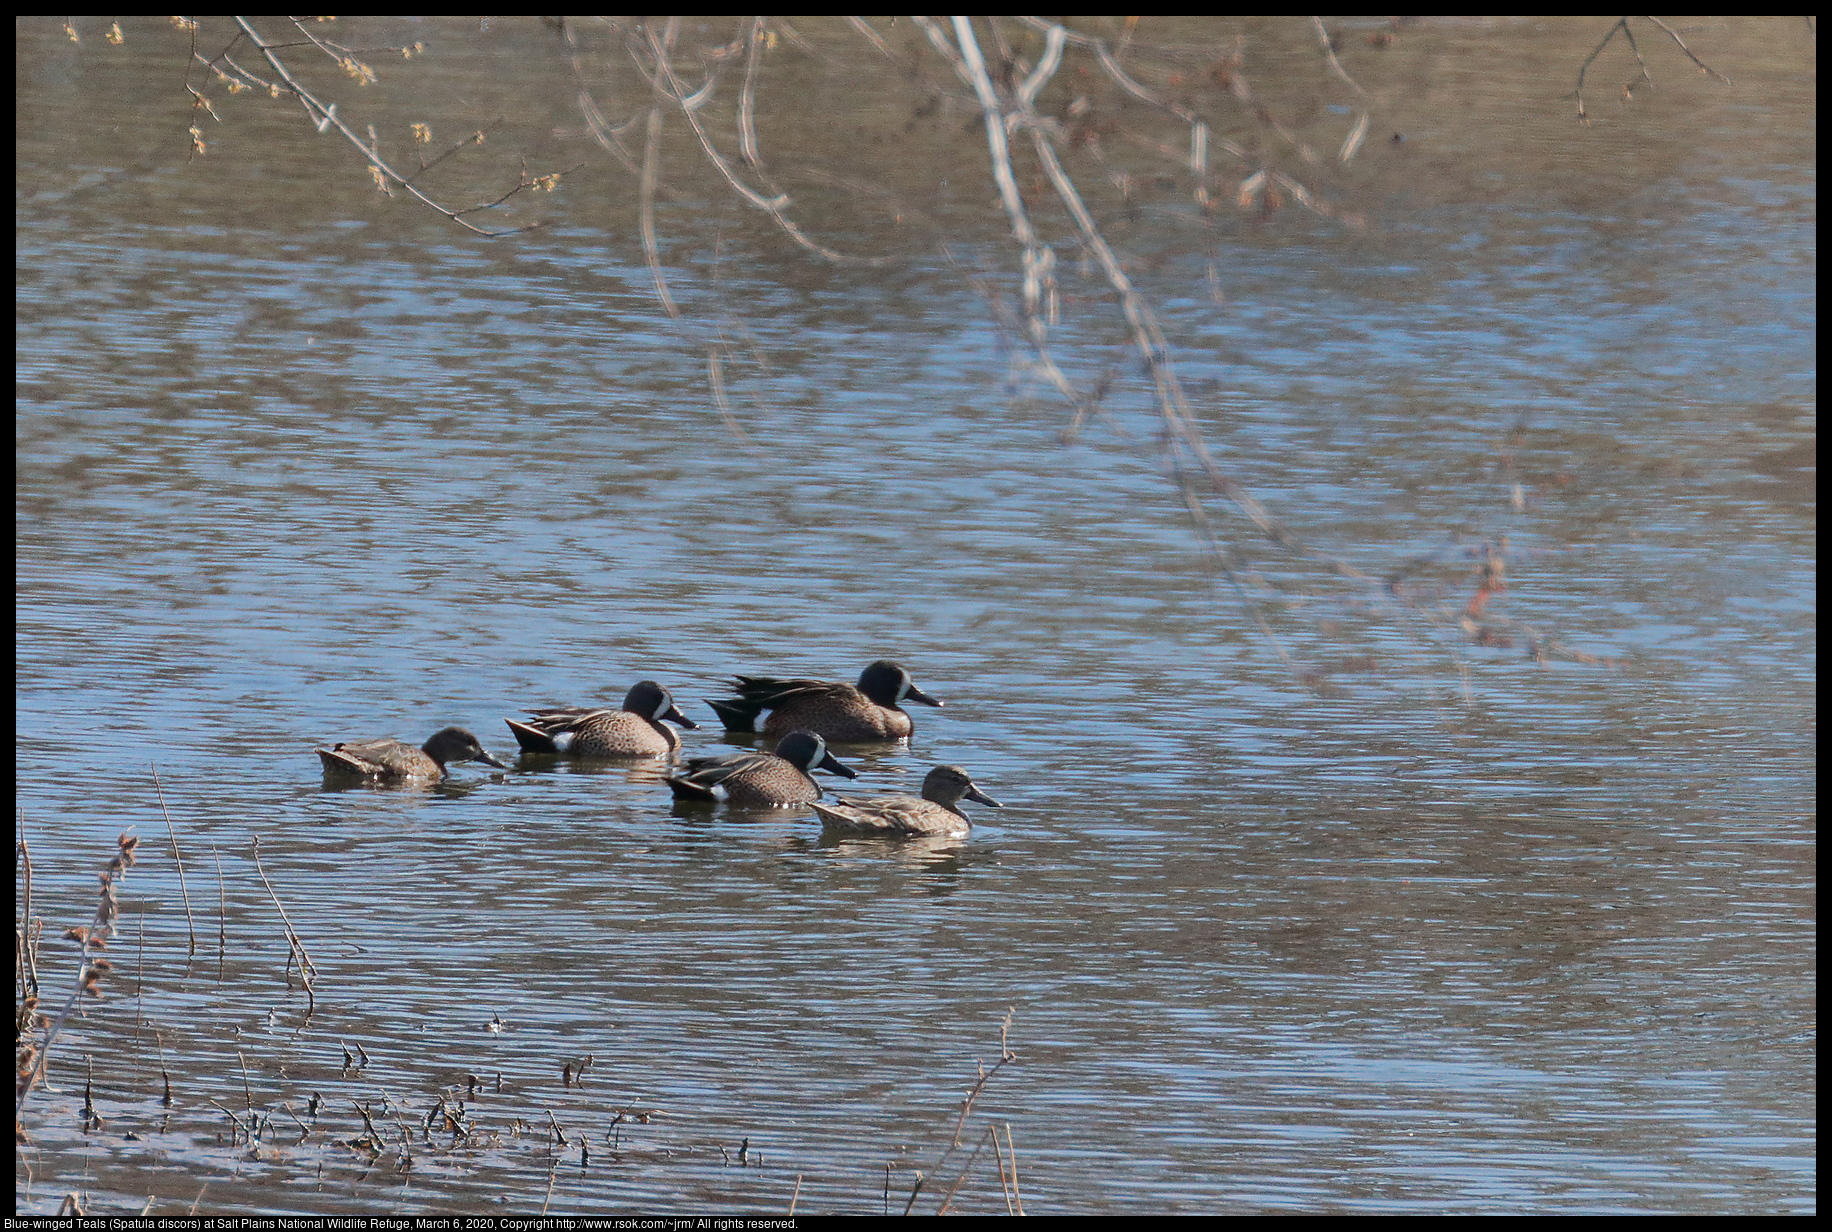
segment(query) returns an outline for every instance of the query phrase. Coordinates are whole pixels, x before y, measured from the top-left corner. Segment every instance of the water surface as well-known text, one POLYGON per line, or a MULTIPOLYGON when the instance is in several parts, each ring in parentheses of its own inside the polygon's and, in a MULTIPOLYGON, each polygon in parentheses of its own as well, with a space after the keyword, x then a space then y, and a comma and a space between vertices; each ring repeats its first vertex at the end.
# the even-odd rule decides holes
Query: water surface
MULTIPOLYGON (((1293 532, 1371 581, 1277 551, 1214 503, 1231 579, 1187 515, 1101 282, 1064 246, 1058 354, 1078 377, 1119 372, 1104 413, 1065 443, 1071 412, 1013 369, 1014 347, 963 272, 922 245, 889 271, 814 265, 722 198, 669 200, 662 217, 682 330, 655 309, 623 179, 582 177, 544 230, 492 244, 366 195, 360 171, 278 112, 244 108, 203 164, 171 152, 184 112, 139 34, 120 55, 22 29, 17 279, 17 775, 34 902, 51 938, 86 919, 117 832, 138 829, 105 996, 59 1041, 16 1168, 16 1209, 43 1212, 77 1190, 98 1210, 787 1210, 873 1212, 927 1173, 926 1210, 990 1124, 1009 1125, 1028 1211, 1810 1211, 1814 1206, 1815 252, 1810 54, 1734 26, 1713 43, 1736 87, 1675 82, 1581 130, 1538 71, 1599 36, 1525 24, 1431 30, 1436 55, 1391 62, 1385 137, 1341 185, 1368 225, 1199 215, 1176 193, 1106 216, 1165 319, 1212 450, 1293 532), (944 701, 905 747, 844 750, 866 791, 914 790, 928 764, 958 761, 999 800, 962 844, 823 839, 814 817, 676 810, 652 766, 461 766, 438 791, 325 790, 314 744, 463 723, 509 760, 503 717, 544 702, 614 701, 638 678, 662 680, 698 720, 731 672, 846 677, 889 655, 944 701), (709 394, 703 339, 741 325, 759 355, 726 371, 736 433, 709 394), (985 1084, 948 1159, 961 1101, 1009 1019, 1010 1062, 985 1084), (263 872, 319 972, 309 1014, 263 872), (424 1129, 441 1092, 471 1118, 468 1140, 424 1129), (275 1118, 253 1154, 213 1104, 275 1118), (1504 561, 1507 587, 1470 616, 1484 559, 1504 561), (390 1138, 381 1158, 348 1143, 364 1131, 357 1100, 390 1138), (180 883, 152 767, 186 863, 180 883)), ((984 183, 962 179, 938 200, 988 271, 1010 262, 984 183)), ((956 1209, 1003 1211, 997 1175, 981 1157, 956 1209)), ((434 81, 488 92, 502 64, 454 59, 434 81)), ((74 976, 70 943, 45 942, 46 1003, 74 976)), ((498 31, 491 53, 546 63, 534 33, 498 31)), ((731 751, 708 725, 688 751, 731 751)))

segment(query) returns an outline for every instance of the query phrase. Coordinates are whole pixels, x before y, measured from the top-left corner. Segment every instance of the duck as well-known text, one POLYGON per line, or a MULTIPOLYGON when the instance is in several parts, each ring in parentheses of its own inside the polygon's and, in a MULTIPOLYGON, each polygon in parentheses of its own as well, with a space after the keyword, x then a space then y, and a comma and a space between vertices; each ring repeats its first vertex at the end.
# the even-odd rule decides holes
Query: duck
POLYGON ((810 803, 823 797, 822 789, 809 772, 816 768, 851 779, 858 775, 827 751, 825 739, 809 731, 791 731, 778 742, 775 753, 748 752, 717 758, 697 758, 688 760, 685 774, 664 778, 677 800, 700 803, 725 801, 742 808, 775 808, 810 803))
POLYGON ((811 804, 826 829, 837 833, 898 836, 930 835, 965 836, 971 829, 971 820, 956 806, 963 797, 997 809, 1002 805, 977 787, 966 770, 956 765, 937 765, 924 778, 920 799, 902 795, 860 799, 838 796, 831 805, 811 804))
POLYGON ((444 777, 449 762, 476 761, 502 769, 509 768, 485 750, 475 735, 463 728, 452 726, 440 730, 418 748, 393 738, 339 742, 332 747, 316 749, 327 777, 398 783, 438 781, 444 777))
POLYGON ((880 659, 863 669, 856 686, 838 682, 739 675, 735 677, 735 697, 720 701, 706 700, 728 730, 750 732, 760 712, 770 711, 761 728, 765 736, 780 736, 803 729, 835 742, 865 742, 908 739, 914 730, 911 718, 898 704, 906 700, 937 708, 944 704, 916 687, 908 671, 896 662, 880 659))
POLYGON ((691 730, 699 726, 678 709, 669 690, 653 680, 638 681, 627 693, 620 708, 554 707, 529 711, 527 721, 504 719, 524 753, 612 758, 672 756, 681 746, 681 736, 663 720, 691 730))

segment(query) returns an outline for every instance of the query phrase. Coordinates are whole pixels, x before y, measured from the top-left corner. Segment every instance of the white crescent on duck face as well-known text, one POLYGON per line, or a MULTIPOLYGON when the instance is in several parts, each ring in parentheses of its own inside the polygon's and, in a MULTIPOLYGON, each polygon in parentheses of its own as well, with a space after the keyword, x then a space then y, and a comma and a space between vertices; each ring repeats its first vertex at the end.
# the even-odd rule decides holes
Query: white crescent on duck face
POLYGON ((701 802, 725 801, 745 808, 774 808, 810 803, 822 797, 822 788, 809 772, 817 768, 849 778, 857 775, 827 751, 821 737, 804 731, 791 733, 780 741, 775 753, 741 753, 719 758, 691 759, 686 774, 665 779, 677 799, 701 802))
POLYGON ((698 726, 680 712, 669 692, 655 681, 642 681, 628 691, 621 708, 553 707, 530 711, 527 720, 505 719, 524 753, 614 758, 671 756, 682 745, 678 733, 663 720, 691 729, 698 726))
POLYGON ((942 703, 916 687, 909 673, 894 661, 878 660, 862 671, 857 685, 818 680, 747 676, 735 677, 735 698, 708 702, 730 730, 752 731, 759 715, 769 711, 762 728, 764 735, 781 736, 793 730, 808 730, 834 742, 871 742, 909 738, 913 731, 913 720, 899 705, 906 700, 940 708, 942 703))

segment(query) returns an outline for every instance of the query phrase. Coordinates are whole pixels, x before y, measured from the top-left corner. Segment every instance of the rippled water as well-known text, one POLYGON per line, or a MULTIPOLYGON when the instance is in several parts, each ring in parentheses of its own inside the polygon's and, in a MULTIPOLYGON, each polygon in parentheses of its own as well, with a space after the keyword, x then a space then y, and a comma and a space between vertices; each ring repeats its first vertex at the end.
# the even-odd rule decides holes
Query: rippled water
MULTIPOLYGON (((16 1168, 18 1210, 47 1211, 75 1189, 100 1209, 160 1210, 788 1209, 867 1212, 900 1205, 921 1169, 927 1210, 989 1124, 1009 1124, 1027 1210, 1802 1211, 1814 1207, 1814 256, 1810 99, 1772 90, 1767 111, 1722 118, 1683 167, 1601 183, 1593 199, 1408 195, 1406 166, 1385 172, 1395 205, 1374 228, 1223 237, 1225 305, 1201 296, 1200 250, 1151 282, 1222 464, 1304 538, 1376 578, 1435 552, 1396 595, 1224 532, 1244 554, 1238 587, 1220 575, 1157 456, 1151 412, 1124 375, 1107 415, 1064 444, 1068 411, 1015 393, 1007 352, 981 301, 939 262, 888 277, 681 251, 682 293, 723 304, 770 360, 728 372, 740 437, 711 408, 702 359, 657 322, 634 241, 585 226, 472 245, 417 219, 225 211, 211 169, 157 175, 163 208, 138 213, 116 188, 27 194, 17 243, 17 774, 35 909, 52 936, 85 919, 116 832, 139 829, 106 996, 60 1041, 16 1168), (918 713, 911 747, 843 750, 867 790, 914 790, 929 763, 960 762, 999 800, 962 844, 823 839, 811 813, 750 816, 674 808, 653 767, 464 765, 437 791, 325 790, 314 744, 463 723, 509 760, 503 718, 533 704, 617 699, 636 678, 661 679, 698 720, 731 672, 846 676, 889 654, 947 707, 918 713), (425 1122, 440 1093, 465 1100, 476 1132, 369 1159, 355 1100, 386 1130, 425 1122), (1507 570, 1476 634, 1459 624, 1485 551, 1507 570), (310 1014, 263 873, 318 969, 310 1014), (962 1095, 997 1057, 1006 1016, 1014 1060, 988 1080, 947 1160, 962 1095), (254 1157, 212 1103, 275 1116, 254 1157), (177 877, 152 765, 186 862, 177 877), (101 1128, 79 1124, 88 1076, 101 1128)), ((1090 317, 1063 324, 1063 354, 1087 374, 1124 358, 1090 317)), ((67 137, 20 149, 22 185, 70 161, 67 137)), ((1003 1211, 997 1173, 981 1159, 956 1206, 1003 1211)), ((62 999, 72 947, 45 942, 46 1002, 62 999)), ((709 221, 680 209, 670 232, 711 245, 709 221)), ((1391 157, 1450 158, 1418 130, 1391 157)), ((1095 281, 1065 269, 1065 290, 1098 300, 1095 281)), ((687 751, 728 751, 706 726, 687 751)))

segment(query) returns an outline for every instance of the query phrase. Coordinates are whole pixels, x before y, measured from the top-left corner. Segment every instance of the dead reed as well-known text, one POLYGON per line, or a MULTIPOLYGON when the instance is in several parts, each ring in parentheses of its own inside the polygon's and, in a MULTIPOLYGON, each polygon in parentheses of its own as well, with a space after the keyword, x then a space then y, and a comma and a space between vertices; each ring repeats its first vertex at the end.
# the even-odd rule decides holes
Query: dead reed
MULTIPOLYGON (((1016 1156, 1008 1122, 989 1123, 976 1138, 972 1151, 943 1191, 933 1215, 947 1214, 989 1141, 997 1161, 1000 1189, 1009 1214, 1025 1214, 1018 1180, 1016 1156), (1001 1128, 1005 1135, 1001 1145, 999 1134, 1001 1128)), ((1015 1010, 1009 1009, 1000 1026, 1000 1055, 991 1068, 978 1061, 976 1079, 963 1098, 950 1143, 928 1171, 916 1170, 909 1194, 902 1211, 906 1215, 911 1214, 931 1175, 940 1175, 961 1143, 962 1132, 973 1106, 993 1077, 1018 1058, 1009 1046, 1009 1031, 1015 1010)), ((887 1163, 883 1193, 884 1213, 888 1215, 891 1166, 887 1163)))
MULTIPOLYGON (((116 851, 100 874, 97 904, 89 926, 69 930, 65 935, 78 941, 81 948, 72 988, 56 1018, 47 1022, 37 1011, 36 957, 22 964, 22 992, 25 988, 24 966, 32 969, 32 993, 22 998, 19 1013, 22 1027, 17 1055, 16 1118, 23 1112, 32 1091, 42 1080, 54 1043, 83 995, 100 998, 98 983, 111 964, 96 952, 105 948, 114 931, 119 908, 115 885, 134 864, 138 837, 125 831, 116 838, 116 851), (30 1030, 42 1029, 42 1036, 32 1041, 30 1030)), ((24 957, 29 946, 35 950, 40 929, 34 928, 28 916, 17 925, 17 951, 24 957)), ((25 875, 29 880, 29 858, 22 838, 20 846, 25 875)))
POLYGON ((182 899, 184 903, 189 939, 189 953, 195 954, 197 946, 194 926, 182 860, 175 832, 169 813, 166 808, 162 786, 159 781, 156 767, 149 766, 160 805, 167 827, 174 858, 174 863, 178 873, 182 899))
MULTIPOLYGON (((134 1015, 91 1015, 83 1049, 90 1070, 70 1111, 89 1152, 140 1139, 149 1121, 161 1132, 190 1133, 239 1160, 345 1172, 353 1185, 370 1175, 408 1175, 435 1160, 440 1170, 509 1167, 548 1174, 544 1201, 558 1202, 572 1166, 582 1175, 632 1162, 647 1168, 712 1156, 755 1176, 769 1166, 755 1134, 728 1145, 713 1139, 644 1150, 639 1127, 657 1124, 664 1110, 633 1096, 605 1097, 614 1080, 599 1053, 571 1053, 524 1082, 506 1083, 487 1056, 459 1058, 461 1078, 406 1102, 387 1093, 424 1082, 414 1053, 408 1066, 356 1039, 327 1041, 322 1026, 307 1032, 314 1013, 339 1012, 314 1000, 319 973, 279 892, 283 880, 264 866, 268 855, 252 842, 250 867, 283 925, 287 975, 298 964, 307 1010, 277 1057, 267 1053, 268 1035, 243 1032, 232 1024, 250 1009, 233 1001, 246 979, 216 982, 210 1001, 234 1042, 210 1054, 168 1053, 193 1023, 167 1021, 174 987, 162 977, 189 964, 160 962, 159 935, 139 909, 134 1015), (302 1088, 286 1075, 310 1071, 312 1053, 327 1051, 329 1077, 302 1088), (112 1046, 146 1029, 154 1032, 156 1051, 112 1046), (109 1105, 108 1094, 137 1086, 145 1096, 109 1105)), ((40 856, 19 840, 20 916, 16 929, 20 1025, 18 1123, 24 1145, 27 1111, 40 1111, 34 1134, 51 1114, 31 1096, 44 1085, 53 1049, 69 1049, 74 1016, 84 1001, 101 997, 111 968, 104 951, 120 927, 120 889, 139 852, 135 834, 122 833, 102 874, 90 923, 66 934, 79 942, 79 961, 60 1013, 38 1013, 41 974, 40 856)), ((970 1123, 992 1078, 1017 1060, 1009 1045, 1010 1013, 1001 1025, 999 1056, 980 1069, 960 1103, 948 1148, 928 1173, 918 1173, 907 1206, 929 1193, 940 1210, 956 1210, 992 1151, 1008 1210, 1021 1210, 1010 1128, 970 1123)), ((815 1173, 783 1171, 788 1209, 799 1213, 815 1173)), ((510 1026, 498 1014, 477 1027, 489 1050, 510 1026)), ((226 947, 228 874, 217 857, 222 944, 226 947)), ((48 1134, 33 1154, 56 1152, 58 1140, 48 1134)), ((79 1191, 65 1209, 93 1206, 79 1191)))
POLYGON ((308 1020, 316 1009, 314 986, 316 970, 290 921, 261 864, 259 848, 259 836, 253 838, 252 851, 255 868, 275 907, 280 915, 285 935, 289 945, 288 968, 296 957, 299 964, 301 982, 307 994, 308 1004, 306 1016, 308 1020))

